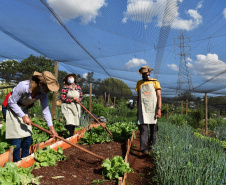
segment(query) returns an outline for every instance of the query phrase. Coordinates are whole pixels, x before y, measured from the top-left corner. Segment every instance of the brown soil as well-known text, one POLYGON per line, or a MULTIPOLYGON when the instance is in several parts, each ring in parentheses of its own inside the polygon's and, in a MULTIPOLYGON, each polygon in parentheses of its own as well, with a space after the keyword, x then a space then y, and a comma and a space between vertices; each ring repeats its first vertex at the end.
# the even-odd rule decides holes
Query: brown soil
MULTIPOLYGON (((91 185, 94 180, 103 180, 102 173, 101 160, 75 147, 71 147, 63 151, 65 156, 67 156, 67 160, 62 161, 58 162, 56 166, 48 167, 42 167, 39 169, 35 169, 31 172, 36 176, 41 176, 40 180, 41 184, 51 185, 55 184, 70 185, 91 185)), ((149 156, 143 156, 139 150, 140 145, 139 142, 139 135, 137 132, 137 137, 132 143, 131 147, 131 151, 128 157, 128 160, 130 164, 130 167, 134 169, 134 173, 129 173, 126 183, 128 185, 143 185, 150 184, 151 180, 153 176, 153 170, 150 168, 153 167, 153 159, 149 156)), ((126 145, 125 143, 112 142, 108 143, 89 145, 80 145, 84 148, 94 153, 110 159, 117 155, 125 157, 126 153, 125 149, 126 145)), ((106 185, 115 185, 118 183, 115 179, 114 181, 101 181, 106 185)))
POLYGON ((140 148, 140 136, 138 131, 136 134, 136 139, 132 142, 129 156, 128 157, 128 161, 130 165, 130 167, 132 167, 134 171, 134 173, 128 173, 126 182, 130 185, 147 185, 154 184, 152 185, 158 184, 151 179, 155 176, 154 171, 155 168, 153 156, 151 154, 146 156, 141 153, 140 148))

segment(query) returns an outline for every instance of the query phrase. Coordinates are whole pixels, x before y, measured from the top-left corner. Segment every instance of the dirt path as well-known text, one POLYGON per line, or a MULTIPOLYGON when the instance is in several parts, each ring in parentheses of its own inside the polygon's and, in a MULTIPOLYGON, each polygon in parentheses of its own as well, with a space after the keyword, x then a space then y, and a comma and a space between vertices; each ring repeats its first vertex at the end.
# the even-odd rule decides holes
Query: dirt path
POLYGON ((136 138, 132 143, 129 156, 128 155, 128 160, 131 168, 133 168, 134 172, 135 173, 129 173, 128 176, 127 181, 129 184, 130 185, 143 185, 158 184, 155 182, 153 182, 152 178, 154 175, 154 167, 155 169, 154 162, 154 158, 149 155, 143 155, 140 151, 140 136, 138 131, 136 134, 136 138))

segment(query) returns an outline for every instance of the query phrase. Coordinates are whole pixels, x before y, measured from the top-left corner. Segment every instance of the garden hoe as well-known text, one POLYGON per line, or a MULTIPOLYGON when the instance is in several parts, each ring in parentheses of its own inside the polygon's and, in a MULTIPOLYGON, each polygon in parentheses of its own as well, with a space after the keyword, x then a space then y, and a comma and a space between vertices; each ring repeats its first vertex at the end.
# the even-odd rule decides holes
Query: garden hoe
POLYGON ((80 102, 76 102, 79 104, 80 104, 80 105, 86 112, 90 114, 90 116, 96 120, 110 135, 110 136, 112 140, 113 136, 111 132, 107 129, 108 128, 104 126, 97 118, 92 115, 90 111, 88 111, 80 102))
MULTIPOLYGON (((102 160, 102 161, 106 159, 105 158, 96 154, 81 147, 63 138, 59 136, 54 136, 57 138, 71 145, 72 146, 73 146, 82 150, 98 158, 102 160)), ((38 125, 34 124, 36 123, 31 123, 31 125, 49 134, 49 135, 53 135, 51 134, 53 133, 43 128, 38 125)))

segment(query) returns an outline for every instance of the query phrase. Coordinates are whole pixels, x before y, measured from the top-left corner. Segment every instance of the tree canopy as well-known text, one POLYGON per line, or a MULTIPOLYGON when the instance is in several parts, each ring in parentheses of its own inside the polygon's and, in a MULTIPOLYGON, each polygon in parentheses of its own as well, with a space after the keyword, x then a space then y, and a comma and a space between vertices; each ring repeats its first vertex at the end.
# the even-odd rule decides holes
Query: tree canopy
MULTIPOLYGON (((30 79, 34 71, 42 72, 45 71, 51 71, 54 75, 54 61, 47 59, 43 56, 36 56, 30 55, 29 57, 19 62, 15 60, 5 60, 0 63, 0 78, 2 78, 2 81, 10 85, 20 82, 20 81, 30 79)), ((98 95, 103 95, 106 91, 106 93, 110 93, 115 96, 132 96, 132 92, 127 85, 121 80, 114 78, 107 78, 104 80, 99 79, 95 80, 94 77, 94 72, 88 72, 87 76, 84 78, 79 74, 77 74, 77 81, 81 88, 84 93, 89 93, 90 87, 90 83, 92 83, 92 90, 93 94, 98 95)), ((64 84, 63 79, 68 73, 64 71, 58 70, 58 81, 60 85, 61 90, 64 84)))
MULTIPOLYGON (((39 56, 39 57, 31 55, 29 57, 19 62, 15 60, 6 60, 1 62, 0 65, 0 78, 2 78, 2 81, 10 85, 14 83, 18 83, 23 80, 29 80, 34 72, 34 71, 41 72, 45 71, 49 71, 54 74, 54 66, 55 64, 53 60, 47 59, 43 56, 39 56)), ((64 84, 63 83, 63 79, 67 74, 67 72, 58 70, 58 81, 61 89, 64 84)))
POLYGON ((115 96, 132 96, 132 92, 130 88, 129 88, 127 84, 125 84, 122 80, 114 78, 106 78, 105 80, 100 83, 99 87, 99 91, 101 92, 105 92, 110 93, 115 96))

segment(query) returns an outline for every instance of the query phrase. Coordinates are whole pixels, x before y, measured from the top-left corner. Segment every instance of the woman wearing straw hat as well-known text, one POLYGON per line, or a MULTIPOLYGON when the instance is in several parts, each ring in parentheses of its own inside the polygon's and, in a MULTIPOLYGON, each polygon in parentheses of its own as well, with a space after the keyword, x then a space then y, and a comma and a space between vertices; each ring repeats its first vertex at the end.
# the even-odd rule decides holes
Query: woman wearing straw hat
POLYGON ((20 160, 20 159, 29 155, 29 150, 31 143, 32 128, 28 110, 31 106, 36 100, 40 99, 41 102, 42 112, 49 128, 53 135, 53 137, 57 135, 53 126, 51 114, 48 105, 48 91, 58 91, 59 85, 55 77, 52 73, 48 71, 42 72, 44 73, 34 72, 31 80, 22 81, 13 89, 12 94, 9 98, 7 107, 6 120, 6 139, 11 139, 11 144, 16 146, 13 153, 13 161, 16 162, 20 160), (22 154, 20 154, 20 148, 22 148, 22 154))
POLYGON ((63 80, 65 84, 62 90, 61 91, 61 95, 60 97, 62 102, 61 109, 63 115, 66 120, 66 124, 65 127, 69 132, 68 138, 69 137, 73 136, 75 128, 75 126, 77 126, 79 125, 79 121, 81 114, 81 106, 77 103, 75 102, 81 102, 83 97, 82 91, 81 87, 76 84, 77 82, 76 74, 67 74, 63 80))

